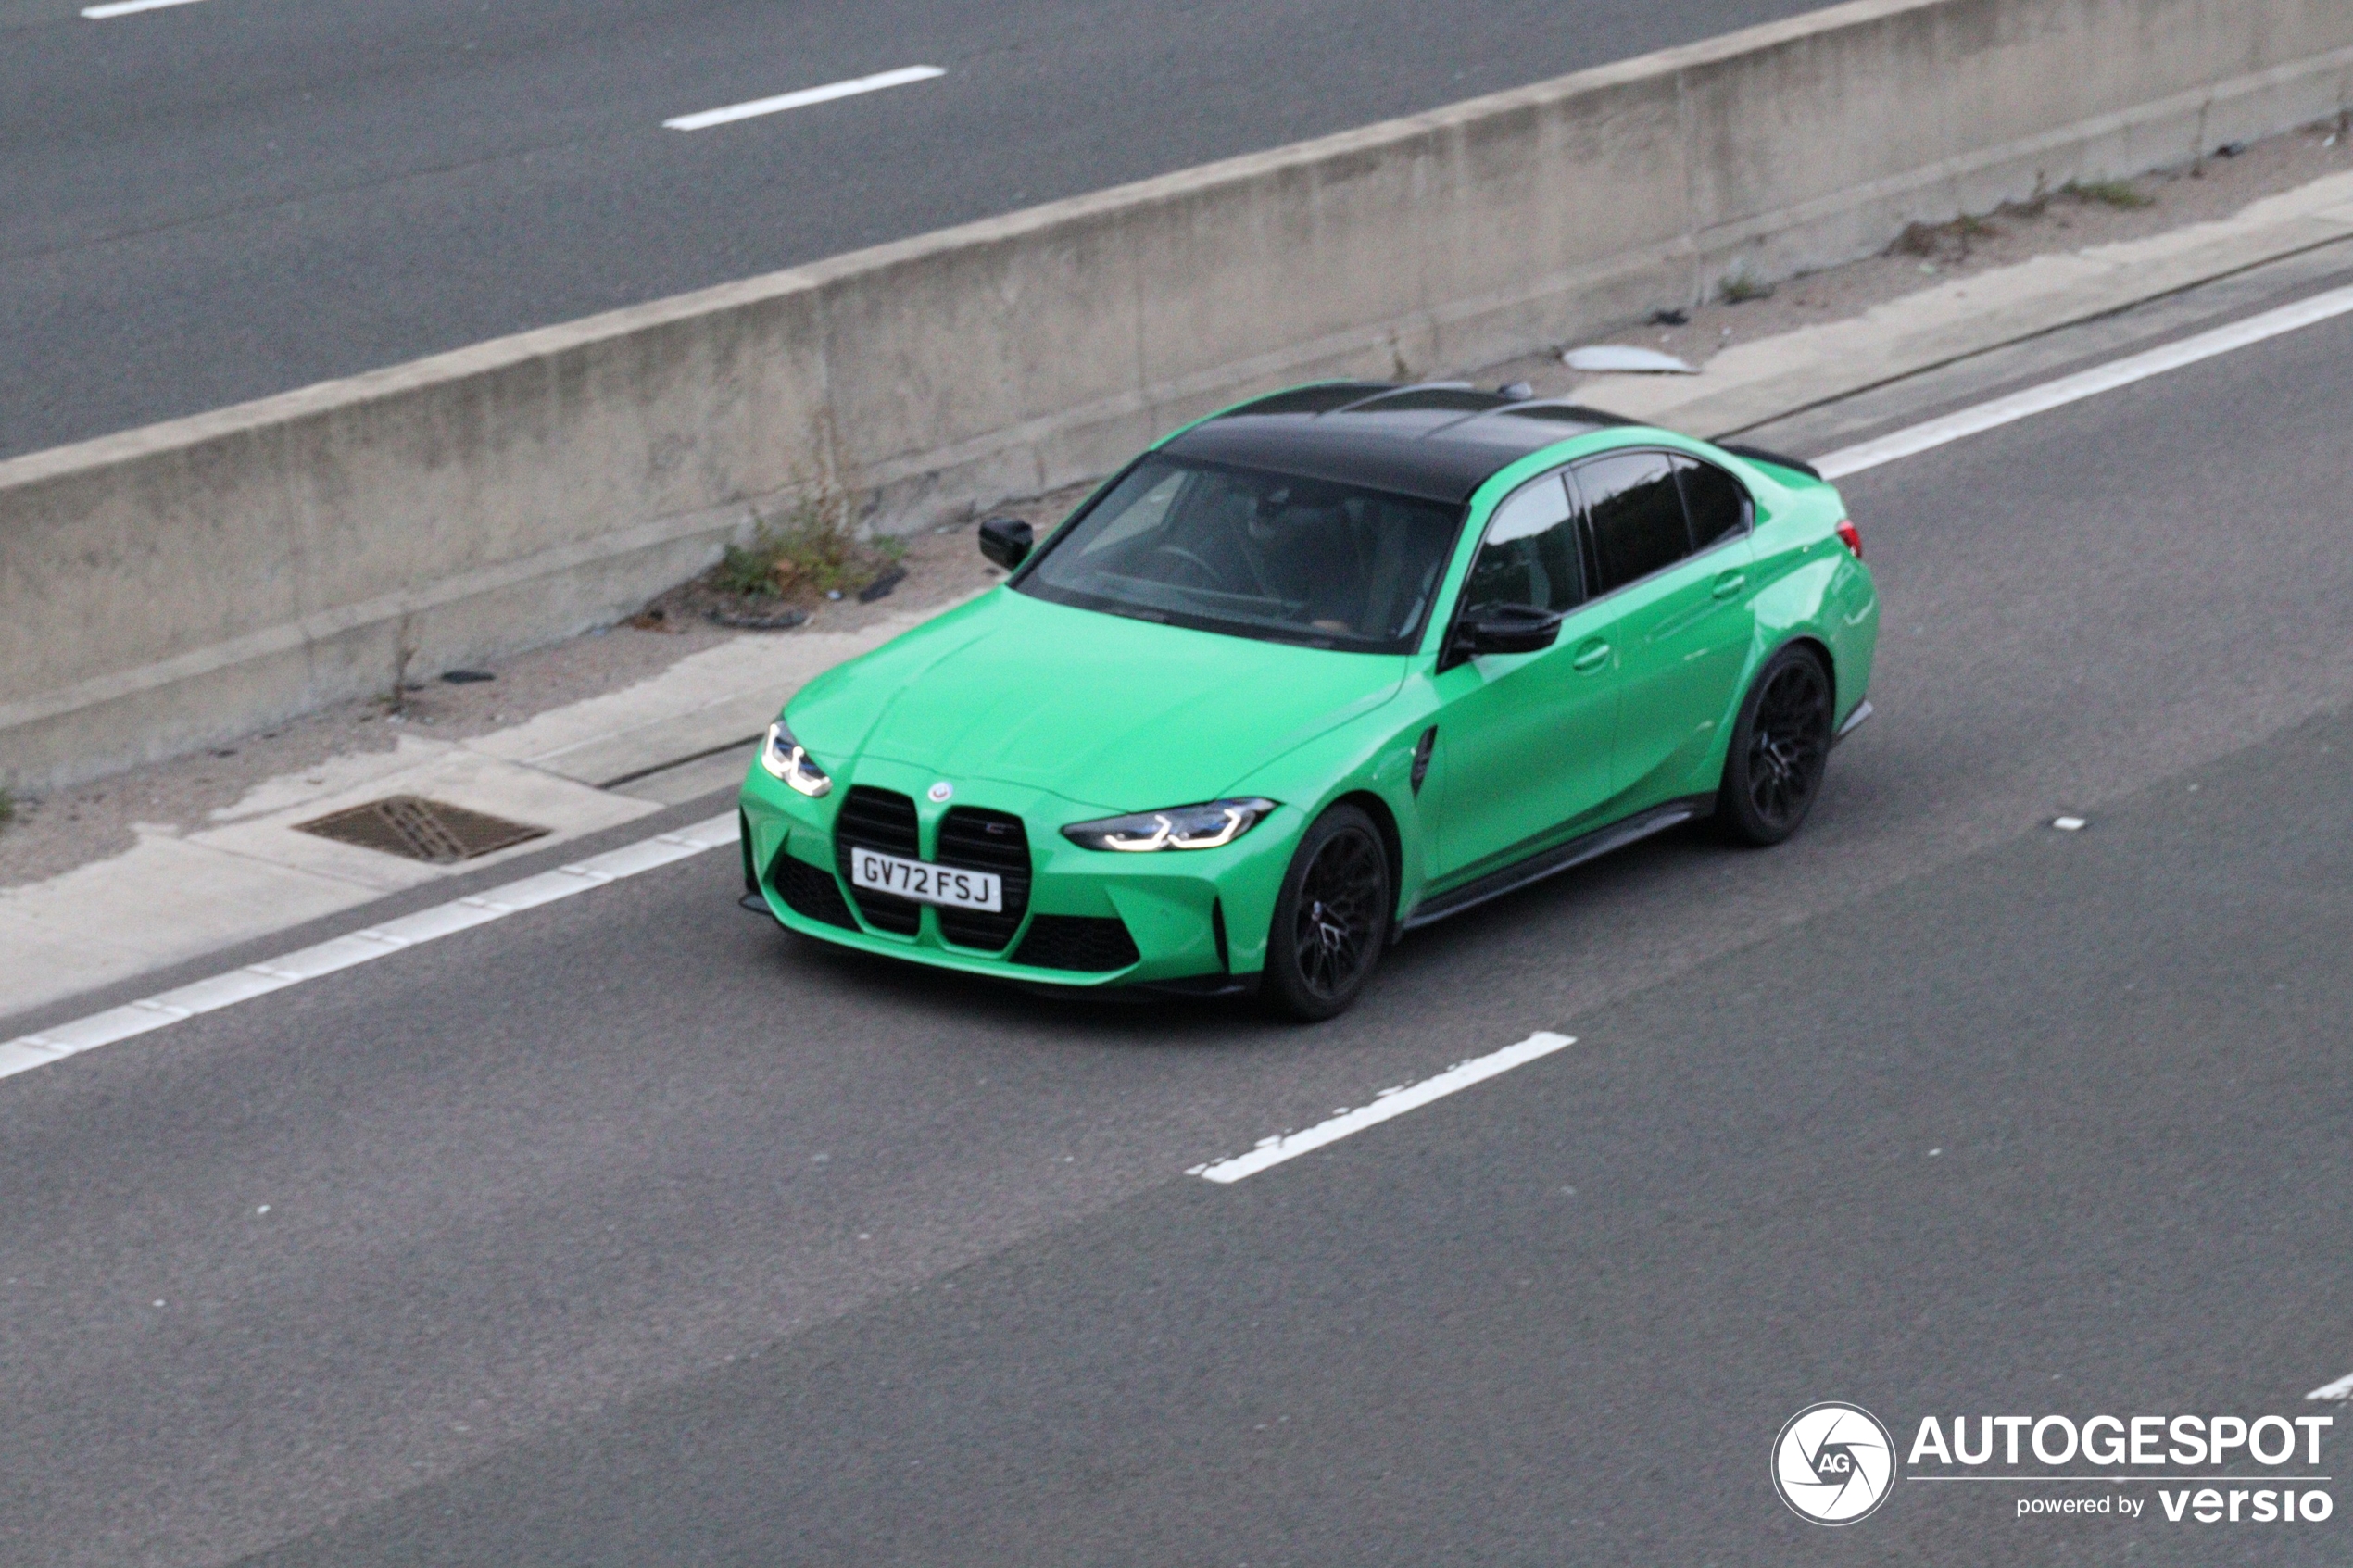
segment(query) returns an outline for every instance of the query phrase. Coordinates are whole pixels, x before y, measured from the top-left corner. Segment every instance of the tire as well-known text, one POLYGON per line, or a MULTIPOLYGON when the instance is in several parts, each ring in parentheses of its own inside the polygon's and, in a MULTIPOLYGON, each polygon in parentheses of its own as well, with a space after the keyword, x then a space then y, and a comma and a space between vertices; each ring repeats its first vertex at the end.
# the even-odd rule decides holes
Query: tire
POLYGON ((1395 896, 1385 844, 1372 818, 1360 808, 1343 804, 1327 810, 1305 833, 1286 873, 1274 915, 1259 991, 1262 1002, 1279 1015, 1302 1022, 1320 1022, 1348 1010, 1368 982, 1388 942, 1395 896))
POLYGON ((1818 656, 1804 646, 1790 646, 1776 654, 1759 673, 1743 705, 1730 742, 1718 800, 1717 819, 1727 837, 1738 844, 1760 847, 1780 844, 1798 831, 1819 791, 1831 746, 1834 712, 1834 690, 1830 672, 1818 656))

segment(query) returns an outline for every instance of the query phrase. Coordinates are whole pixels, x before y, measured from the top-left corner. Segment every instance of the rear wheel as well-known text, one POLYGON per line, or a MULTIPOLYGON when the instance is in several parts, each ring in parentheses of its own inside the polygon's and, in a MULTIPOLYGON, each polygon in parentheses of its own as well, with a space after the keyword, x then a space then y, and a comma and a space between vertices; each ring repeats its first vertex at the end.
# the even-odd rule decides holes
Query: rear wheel
POLYGON ((1378 828, 1361 808, 1341 804, 1324 813, 1304 834, 1286 876, 1275 911, 1261 986, 1261 998, 1276 1011, 1304 1022, 1326 1020, 1348 1009, 1366 984, 1387 942, 1394 898, 1387 854, 1378 828))
POLYGON ((1743 708, 1731 738, 1718 804, 1718 820, 1733 841, 1761 847, 1780 843, 1798 830, 1820 788, 1832 734, 1833 693, 1830 674, 1820 659, 1807 648, 1793 646, 1776 655, 1758 676, 1743 708))

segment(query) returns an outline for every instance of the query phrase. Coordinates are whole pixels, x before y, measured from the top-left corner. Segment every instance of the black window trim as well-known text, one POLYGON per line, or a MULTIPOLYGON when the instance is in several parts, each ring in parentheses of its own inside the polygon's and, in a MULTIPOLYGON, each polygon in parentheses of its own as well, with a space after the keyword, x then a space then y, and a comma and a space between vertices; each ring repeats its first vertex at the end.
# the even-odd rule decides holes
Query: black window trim
MULTIPOLYGON (((1582 485, 1576 483, 1576 470, 1585 465, 1625 455, 1655 455, 1703 463, 1726 474, 1739 489, 1744 500, 1742 524, 1709 544, 1639 577, 1590 596, 1579 609, 1627 591, 1714 553, 1732 543, 1754 535, 1756 509, 1754 495, 1737 474, 1723 466, 1675 447, 1628 445, 1586 455, 1567 466, 1579 522, 1579 532, 1584 543, 1590 582, 1599 583, 1598 547, 1592 538, 1589 508, 1582 485)), ((1677 490, 1679 504, 1684 506, 1687 534, 1690 525, 1689 511, 1679 481, 1677 490)))

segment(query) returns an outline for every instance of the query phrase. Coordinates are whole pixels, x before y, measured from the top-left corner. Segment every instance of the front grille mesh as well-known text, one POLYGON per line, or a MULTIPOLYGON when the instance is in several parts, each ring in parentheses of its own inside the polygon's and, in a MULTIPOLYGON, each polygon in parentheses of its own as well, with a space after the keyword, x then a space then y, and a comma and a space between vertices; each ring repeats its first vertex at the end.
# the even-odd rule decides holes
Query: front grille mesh
POLYGON ((1076 972, 1102 972, 1124 968, 1138 961, 1139 955, 1129 931, 1118 918, 1040 915, 1033 919, 1028 932, 1013 960, 1019 964, 1076 972))
POLYGON ((1031 864, 1025 826, 1019 817, 998 811, 959 807, 950 810, 939 826, 936 859, 941 864, 994 872, 1001 876, 1001 913, 940 908, 936 911, 941 934, 948 942, 1000 953, 1012 940, 1025 914, 1031 876, 1031 864))
POLYGON ((771 870, 771 881, 786 905, 803 917, 855 931, 857 922, 844 898, 838 883, 824 868, 808 863, 786 852, 780 852, 771 870))
POLYGON ((903 935, 914 935, 920 928, 920 906, 913 901, 856 886, 850 873, 850 848, 858 846, 912 859, 921 858, 916 808, 910 796, 860 784, 850 788, 833 826, 840 878, 867 922, 878 929, 903 935))

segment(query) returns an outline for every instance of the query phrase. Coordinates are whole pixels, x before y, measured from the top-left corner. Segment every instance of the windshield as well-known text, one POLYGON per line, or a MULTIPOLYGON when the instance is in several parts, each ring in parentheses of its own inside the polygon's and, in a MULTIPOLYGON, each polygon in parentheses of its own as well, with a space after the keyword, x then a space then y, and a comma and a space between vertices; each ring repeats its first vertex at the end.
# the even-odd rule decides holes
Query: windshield
POLYGON ((1416 643, 1458 529, 1461 511, 1441 504, 1326 482, 1155 456, 1146 457, 1088 510, 1059 533, 1014 586, 1054 602, 1235 634, 1366 652, 1409 653, 1416 643))

